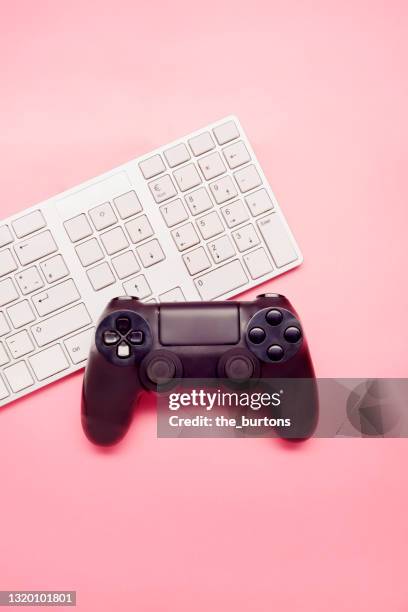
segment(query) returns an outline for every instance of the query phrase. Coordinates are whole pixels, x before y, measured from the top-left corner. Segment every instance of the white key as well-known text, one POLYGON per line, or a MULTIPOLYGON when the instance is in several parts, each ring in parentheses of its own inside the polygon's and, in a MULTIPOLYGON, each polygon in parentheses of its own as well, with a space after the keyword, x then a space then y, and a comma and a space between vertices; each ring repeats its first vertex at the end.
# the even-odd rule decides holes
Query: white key
POLYGON ((8 308, 7 312, 14 327, 17 329, 35 320, 35 316, 31 307, 27 300, 24 300, 8 308))
POLYGON ((209 195, 205 188, 201 188, 196 190, 185 196, 185 200, 192 215, 196 215, 206 211, 213 207, 213 205, 209 195))
POLYGON ((17 244, 14 248, 21 265, 25 266, 41 258, 51 254, 57 250, 57 246, 52 236, 50 231, 45 231, 17 244))
POLYGON ((241 192, 245 193, 258 186, 262 184, 262 180, 257 170, 254 165, 250 165, 234 173, 234 176, 236 180, 241 192))
POLYGON ((164 155, 169 166, 172 168, 191 159, 191 157, 188 151, 186 146, 183 144, 179 144, 165 151, 164 155))
POLYGON ((184 295, 180 287, 176 287, 160 295, 159 296, 159 300, 162 302, 185 302, 186 300, 184 295))
POLYGON ((99 231, 105 229, 110 226, 116 223, 117 219, 111 205, 107 202, 89 210, 89 214, 95 229, 99 231))
POLYGON ((231 177, 226 176, 210 184, 210 188, 213 195, 217 203, 221 204, 237 196, 237 191, 232 181, 231 177))
POLYGON ((257 216, 263 213, 273 209, 273 203, 269 195, 265 189, 261 189, 245 197, 246 202, 253 216, 257 216))
POLYGON ((171 232, 174 240, 179 251, 183 251, 201 242, 192 224, 188 223, 176 229, 171 232))
POLYGON ((159 174, 165 170, 165 165, 160 155, 158 154, 151 157, 144 161, 139 163, 139 167, 145 179, 151 178, 159 174))
POLYGON ((67 232, 69 237, 72 242, 76 242, 85 238, 89 236, 93 233, 89 222, 85 214, 81 214, 69 220, 64 222, 64 226, 67 232))
POLYGON ((137 273, 140 269, 140 267, 133 252, 132 251, 128 251, 112 259, 112 264, 116 272, 119 279, 123 279, 133 274, 137 273))
POLYGON ((177 224, 184 221, 189 217, 180 198, 173 201, 160 207, 160 210, 165 222, 168 227, 172 227, 177 224))
POLYGON ((8 226, 4 225, 0 227, 0 248, 1 248, 6 245, 12 243, 14 239, 12 235, 8 226))
POLYGON ((80 260, 83 266, 85 267, 101 260, 104 258, 103 252, 98 242, 95 238, 89 240, 78 245, 75 249, 80 260))
POLYGON ((88 358, 89 353, 94 334, 94 328, 90 328, 64 341, 65 347, 73 363, 76 364, 80 363, 88 358))
POLYGON ((219 153, 216 152, 209 155, 201 158, 198 163, 203 174, 206 180, 212 179, 226 172, 226 168, 223 162, 219 153))
POLYGON ((149 267, 156 264, 165 259, 165 256, 157 239, 144 244, 137 248, 137 252, 141 260, 144 267, 149 267))
POLYGON ((142 211, 142 206, 139 199, 134 191, 131 191, 114 198, 114 203, 121 219, 126 219, 142 211))
POLYGON ((15 278, 22 294, 26 295, 36 290, 40 289, 45 285, 36 267, 34 266, 23 270, 17 274, 16 274, 15 278))
POLYGON ((46 280, 50 283, 54 282, 63 278, 69 274, 69 271, 66 265, 64 260, 61 255, 57 255, 41 263, 41 268, 46 280))
POLYGON ((224 231, 224 226, 219 217, 217 212, 214 211, 202 217, 196 221, 199 230, 205 241, 224 231))
POLYGON ((2 343, 0 343, 0 366, 2 366, 9 362, 10 360, 6 351, 2 343))
POLYGON ((219 145, 222 145, 234 139, 239 137, 239 132, 237 127, 235 123, 231 120, 213 129, 214 134, 219 145))
POLYGON ((183 192, 198 185, 202 182, 197 170, 194 164, 189 164, 173 172, 173 175, 178 185, 179 189, 183 192))
POLYGON ((247 209, 242 201, 239 200, 221 208, 222 215, 229 228, 233 228, 249 219, 249 215, 247 209))
POLYGON ((223 149, 223 154, 230 168, 234 169, 250 161, 251 157, 245 145, 241 140, 223 149))
POLYGON ((87 270, 87 274, 90 282, 94 290, 98 291, 102 289, 115 283, 116 280, 107 262, 102 262, 104 263, 98 265, 93 268, 87 270))
POLYGON ((35 375, 40 382, 68 368, 69 367, 69 363, 60 345, 57 344, 40 352, 28 359, 35 375))
POLYGON ((37 311, 40 316, 45 316, 55 311, 76 301, 81 297, 72 278, 50 288, 32 297, 33 303, 37 311))
POLYGON ((9 393, 6 386, 3 381, 1 377, 0 378, 0 400, 2 400, 9 396, 9 393))
POLYGON ((199 248, 189 252, 183 256, 184 262, 191 276, 208 269, 211 265, 210 261, 203 247, 199 247, 199 248))
POLYGON ((17 359, 33 351, 35 347, 31 339, 26 330, 22 330, 22 331, 9 337, 8 337, 6 341, 10 352, 13 358, 17 359))
POLYGON ((0 253, 0 277, 13 271, 17 269, 17 266, 15 261, 9 248, 0 253))
POLYGON ((156 202, 160 203, 176 195, 177 192, 171 179, 170 175, 166 175, 154 181, 153 181, 148 184, 151 192, 156 202))
POLYGON ((137 243, 153 235, 153 230, 151 225, 146 215, 142 215, 125 224, 127 230, 131 240, 133 243, 137 243))
POLYGON ((259 238, 252 224, 249 224, 232 233, 232 236, 237 247, 239 252, 243 252, 251 248, 260 244, 259 238))
POLYGON ((10 331, 10 328, 8 323, 3 313, 1 311, 0 313, 0 336, 4 335, 10 331))
POLYGON ((0 307, 10 303, 15 300, 18 299, 19 295, 11 279, 7 278, 0 282, 0 307))
POLYGON ((275 213, 262 218, 258 222, 258 227, 277 267, 282 267, 296 260, 297 258, 297 254, 293 245, 288 235, 287 230, 278 215, 275 213))
POLYGON ((126 295, 136 297, 143 299, 148 296, 152 294, 151 288, 150 288, 144 275, 140 275, 122 284, 126 295))
POLYGON ((36 210, 27 214, 20 218, 13 221, 12 226, 15 233, 18 238, 22 238, 46 226, 46 223, 42 214, 40 210, 36 210))
POLYGON ((243 258, 246 266, 252 278, 256 279, 266 274, 271 272, 273 268, 264 249, 260 248, 247 254, 243 258))
POLYGON ((91 320, 84 303, 79 304, 59 313, 49 318, 39 322, 30 329, 39 347, 41 347, 78 330, 90 324, 91 320))
POLYGON ((219 263, 224 261, 235 255, 235 250, 231 241, 228 236, 223 236, 208 244, 208 248, 215 263, 219 263))
POLYGON ((234 260, 213 270, 194 280, 197 289, 203 300, 212 300, 239 288, 247 284, 248 279, 239 260, 234 260))
POLYGON ((13 392, 16 393, 20 391, 33 385, 34 381, 29 371, 27 366, 23 360, 9 367, 4 370, 4 374, 13 392))
POLYGON ((100 238, 106 251, 108 255, 112 255, 128 247, 128 242, 124 233, 123 229, 121 227, 117 227, 102 234, 101 234, 100 238))
POLYGON ((215 144, 210 132, 205 132, 198 135, 188 140, 188 142, 194 155, 198 156, 215 148, 215 144))

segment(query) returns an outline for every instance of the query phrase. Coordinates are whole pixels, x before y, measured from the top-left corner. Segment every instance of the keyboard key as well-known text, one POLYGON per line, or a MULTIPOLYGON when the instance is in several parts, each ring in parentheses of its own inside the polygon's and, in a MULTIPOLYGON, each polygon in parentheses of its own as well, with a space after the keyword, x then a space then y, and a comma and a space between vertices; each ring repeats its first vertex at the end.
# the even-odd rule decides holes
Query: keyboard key
POLYGON ((13 358, 17 359, 33 351, 35 347, 31 339, 26 330, 24 330, 13 335, 9 337, 6 341, 10 352, 13 358))
POLYGON ((215 152, 198 160, 198 163, 203 174, 206 180, 212 179, 226 172, 226 168, 223 162, 219 153, 215 152))
POLYGON ((188 140, 188 142, 194 155, 198 156, 215 148, 215 144, 210 132, 205 132, 198 135, 188 140))
POLYGON ((114 212, 110 203, 107 202, 89 210, 89 214, 91 218, 93 224, 96 230, 100 231, 109 227, 117 222, 117 218, 114 212))
POLYGON ((205 188, 201 188, 196 190, 185 196, 185 200, 192 215, 196 215, 206 211, 213 207, 213 204, 207 191, 205 188))
POLYGON ((92 286, 95 291, 98 291, 102 289, 115 283, 116 280, 107 262, 105 262, 93 268, 87 270, 87 275, 92 286))
POLYGON ((225 229, 223 224, 221 221, 217 212, 214 211, 202 217, 196 221, 199 230, 205 241, 224 231, 225 229))
POLYGON ((15 278, 22 294, 26 295, 36 290, 40 289, 45 285, 36 267, 34 266, 23 270, 17 274, 16 274, 15 278))
POLYGON ((171 179, 170 175, 165 175, 159 179, 148 184, 151 192, 156 202, 160 203, 176 195, 177 192, 171 179))
POLYGON ((254 165, 250 165, 234 173, 235 180, 236 180, 241 192, 245 193, 258 186, 262 184, 262 180, 259 174, 254 165))
POLYGON ((21 265, 25 266, 41 258, 51 254, 57 250, 57 246, 52 236, 50 231, 46 231, 27 239, 23 242, 18 243, 14 248, 21 265))
POLYGON ((90 324, 91 319, 84 304, 82 303, 57 314, 49 318, 39 322, 30 329, 39 347, 41 347, 78 330, 90 324))
POLYGON ((0 378, 0 400, 2 400, 9 396, 9 393, 6 386, 3 381, 1 377, 0 378))
POLYGON ((0 277, 5 275, 17 269, 17 266, 15 261, 9 248, 0 253, 0 277))
POLYGON ((229 228, 233 228, 249 219, 249 215, 247 209, 242 201, 239 200, 221 208, 222 215, 229 228))
POLYGON ((134 190, 126 193, 119 196, 113 200, 120 217, 124 220, 142 211, 142 206, 134 190))
POLYGON ((63 223, 69 237, 72 242, 76 242, 90 236, 93 232, 88 220, 85 214, 81 214, 63 223))
POLYGON ((252 278, 256 279, 262 276, 271 272, 273 268, 264 249, 260 248, 244 256, 244 261, 247 268, 252 278))
POLYGON ((189 164, 173 172, 173 175, 178 185, 179 189, 183 192, 198 185, 202 182, 197 170, 194 164, 189 164))
POLYGON ((222 145, 234 139, 239 137, 239 132, 235 122, 231 120, 213 129, 213 132, 219 145, 222 145))
POLYGON ((211 267, 210 261, 203 247, 199 247, 199 248, 189 252, 183 256, 184 262, 190 274, 190 275, 194 275, 207 269, 211 267))
POLYGON ((63 278, 69 274, 69 271, 62 256, 61 255, 57 255, 41 263, 41 268, 46 280, 50 283, 54 282, 63 278))
POLYGON ((126 295, 134 297, 138 297, 139 299, 143 299, 148 296, 152 294, 151 288, 150 288, 144 275, 140 275, 122 284, 126 295))
POLYGON ((22 238, 46 226, 46 223, 42 213, 38 209, 13 221, 12 226, 17 238, 22 238))
POLYGON ((20 391, 33 385, 34 381, 25 362, 21 361, 9 367, 4 370, 4 374, 13 392, 16 393, 20 391))
POLYGON ((49 314, 80 299, 81 297, 72 278, 50 288, 45 291, 35 295, 32 299, 34 306, 41 317, 49 314))
POLYGON ((94 328, 90 328, 64 341, 65 347, 74 365, 80 363, 88 358, 89 353, 95 332, 94 328))
POLYGON ((250 155, 244 143, 240 141, 229 146, 223 149, 223 154, 230 168, 234 169, 250 161, 251 160, 250 155))
POLYGON ((159 296, 159 300, 162 302, 185 302, 186 300, 184 295, 180 287, 175 287, 175 288, 168 291, 160 295, 159 296))
POLYGON ((228 236, 223 236, 208 244, 208 248, 215 263, 219 263, 224 261, 234 256, 235 254, 235 250, 231 241, 228 236))
POLYGON ((149 221, 146 215, 142 215, 125 224, 127 230, 131 240, 133 243, 137 243, 153 235, 153 230, 149 221))
POLYGON ((8 226, 4 225, 0 227, 0 248, 1 248, 11 243, 14 239, 12 235, 8 226))
POLYGON ((247 284, 248 279, 241 264, 238 260, 234 260, 213 270, 194 280, 195 285, 203 300, 211 300, 217 298, 235 290, 247 284))
POLYGON ((237 191, 232 181, 231 177, 226 176, 214 182, 209 185, 213 196, 218 204, 221 204, 237 196, 237 191))
POLYGON ((157 154, 140 163, 139 162, 139 167, 145 179, 151 178, 159 174, 165 170, 165 165, 160 155, 157 154))
POLYGON ((188 223, 172 231, 171 233, 179 251, 183 251, 201 242, 192 224, 188 223))
POLYGON ((0 366, 2 366, 9 362, 10 360, 6 351, 2 343, 0 343, 0 366))
POLYGON ((164 155, 169 166, 172 168, 191 159, 191 157, 188 151, 186 146, 183 144, 179 144, 165 151, 164 155))
POLYGON ((273 209, 273 203, 269 195, 265 189, 261 189, 245 197, 246 202, 253 216, 257 216, 263 213, 273 209))
POLYGON ((287 230, 279 216, 275 213, 264 217, 258 221, 258 227, 277 267, 281 267, 293 262, 297 259, 297 254, 291 241, 287 233, 287 230))
POLYGON ((4 314, 1 311, 0 313, 0 336, 7 334, 10 330, 10 327, 6 319, 4 314))
POLYGON ((168 227, 172 227, 177 224, 184 221, 189 217, 180 198, 173 201, 160 207, 160 210, 165 222, 168 227))
POLYGON ((260 244, 259 238, 252 224, 249 224, 232 233, 232 236, 237 247, 240 252, 243 252, 251 248, 260 244))
POLYGON ((128 247, 129 244, 124 233, 123 229, 121 227, 117 227, 102 234, 101 234, 100 238, 105 249, 108 255, 112 255, 128 247))
POLYGON ((137 248, 137 252, 141 260, 144 267, 149 267, 156 264, 165 259, 165 256, 159 243, 158 240, 153 240, 149 242, 144 244, 137 248))
POLYGON ((140 269, 140 267, 133 252, 132 251, 128 251, 112 259, 112 264, 114 268, 119 279, 123 279, 133 274, 137 273, 140 269))
POLYGON ((68 368, 69 367, 69 363, 60 345, 57 344, 40 352, 28 359, 37 379, 41 381, 54 375, 68 368))
POLYGON ((35 316, 33 311, 28 301, 24 300, 8 308, 7 312, 14 327, 17 329, 35 320, 35 316))
POLYGON ((79 258, 81 262, 84 267, 95 263, 105 258, 102 250, 98 242, 95 238, 91 239, 78 245, 75 249, 79 258))
POLYGON ((15 300, 18 299, 19 295, 11 279, 7 278, 0 282, 0 307, 10 303, 15 300))

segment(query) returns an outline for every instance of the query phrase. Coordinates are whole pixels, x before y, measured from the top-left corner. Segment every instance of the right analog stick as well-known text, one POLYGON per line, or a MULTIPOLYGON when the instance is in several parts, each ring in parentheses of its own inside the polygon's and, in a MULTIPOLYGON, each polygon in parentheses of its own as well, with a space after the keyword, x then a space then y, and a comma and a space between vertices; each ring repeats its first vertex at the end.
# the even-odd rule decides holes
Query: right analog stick
POLYGON ((230 379, 236 381, 242 381, 247 380, 251 378, 254 372, 254 366, 252 360, 248 357, 244 355, 234 355, 227 359, 224 366, 225 370, 225 376, 230 379))

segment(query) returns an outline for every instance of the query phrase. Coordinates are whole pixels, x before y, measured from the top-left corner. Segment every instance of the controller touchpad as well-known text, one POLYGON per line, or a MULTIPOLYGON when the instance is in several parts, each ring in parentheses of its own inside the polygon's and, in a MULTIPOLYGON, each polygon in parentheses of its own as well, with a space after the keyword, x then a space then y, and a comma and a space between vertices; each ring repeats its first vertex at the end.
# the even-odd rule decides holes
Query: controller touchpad
POLYGON ((160 341, 162 345, 178 346, 229 345, 238 343, 240 338, 239 321, 239 308, 233 304, 221 304, 208 307, 201 305, 182 306, 175 304, 160 306, 159 328, 160 332, 160 341))

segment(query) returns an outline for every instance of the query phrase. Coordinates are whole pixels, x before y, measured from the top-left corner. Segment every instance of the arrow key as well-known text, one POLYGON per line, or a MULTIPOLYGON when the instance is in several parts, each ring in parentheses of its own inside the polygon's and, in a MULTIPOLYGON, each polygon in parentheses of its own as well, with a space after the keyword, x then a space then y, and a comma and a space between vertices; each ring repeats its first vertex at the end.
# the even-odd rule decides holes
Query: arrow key
POLYGON ((149 267, 154 265, 165 259, 165 256, 159 243, 156 239, 144 244, 137 248, 137 251, 144 267, 149 267))

